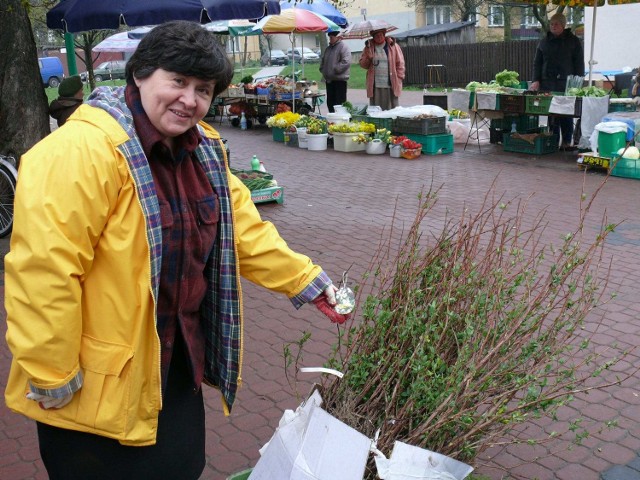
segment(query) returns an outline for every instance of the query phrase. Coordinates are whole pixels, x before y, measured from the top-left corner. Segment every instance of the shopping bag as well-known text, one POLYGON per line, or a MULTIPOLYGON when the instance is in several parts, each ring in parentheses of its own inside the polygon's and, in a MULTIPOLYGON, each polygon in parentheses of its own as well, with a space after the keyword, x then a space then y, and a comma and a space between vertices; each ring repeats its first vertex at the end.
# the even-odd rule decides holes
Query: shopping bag
POLYGON ((337 419, 322 409, 320 396, 317 391, 294 412, 286 410, 278 428, 269 442, 261 450, 261 455, 248 480, 362 480, 371 442, 368 438, 337 419))

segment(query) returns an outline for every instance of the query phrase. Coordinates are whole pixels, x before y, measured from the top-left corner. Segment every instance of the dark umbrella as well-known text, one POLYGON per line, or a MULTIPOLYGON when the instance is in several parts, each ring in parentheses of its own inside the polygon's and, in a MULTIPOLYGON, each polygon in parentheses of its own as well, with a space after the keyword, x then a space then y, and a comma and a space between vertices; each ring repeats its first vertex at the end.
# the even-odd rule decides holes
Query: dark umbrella
POLYGON ((279 0, 92 0, 62 0, 59 4, 49 11, 46 17, 48 28, 58 29, 73 33, 101 29, 117 29, 122 25, 135 26, 156 25, 172 20, 188 20, 204 23, 220 20, 243 19, 259 19, 267 15, 280 13, 279 0))

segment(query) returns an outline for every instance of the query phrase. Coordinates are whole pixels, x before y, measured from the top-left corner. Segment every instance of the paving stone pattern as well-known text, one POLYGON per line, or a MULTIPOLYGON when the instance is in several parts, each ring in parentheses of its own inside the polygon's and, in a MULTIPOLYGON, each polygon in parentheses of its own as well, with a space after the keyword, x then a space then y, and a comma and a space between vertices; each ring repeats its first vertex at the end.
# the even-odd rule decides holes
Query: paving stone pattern
MULTIPOLYGON (((457 144, 453 154, 445 156, 425 156, 413 161, 360 153, 310 152, 273 142, 269 129, 262 127, 243 132, 224 123, 218 129, 229 141, 234 168, 248 168, 251 155, 256 154, 285 189, 285 204, 265 204, 258 206, 264 219, 274 223, 292 248, 309 255, 337 281, 342 271, 351 265, 351 278, 358 279, 366 270, 380 238, 395 214, 398 221, 411 222, 418 193, 431 183, 441 187, 440 201, 427 225, 437 231, 444 221, 445 208, 457 213, 462 206, 477 207, 492 184, 507 198, 529 198, 531 217, 542 209, 547 209, 548 228, 544 239, 555 242, 576 224, 582 188, 590 195, 605 178, 601 172, 584 173, 576 167, 575 155, 562 153, 540 157, 503 153, 501 147, 470 147, 465 151, 457 144)), ((243 384, 231 417, 223 416, 217 391, 205 389, 208 462, 202 479, 223 479, 256 463, 259 448, 270 438, 285 408, 294 408, 319 378, 316 374, 301 374, 295 395, 284 374, 283 346, 310 332, 311 338, 304 350, 304 366, 319 366, 326 359, 336 339, 336 327, 309 305, 294 311, 287 299, 244 281, 245 341, 243 384)), ((506 478, 580 480, 640 480, 640 385, 637 375, 605 391, 583 395, 560 413, 560 420, 580 414, 593 425, 616 420, 617 427, 596 431, 579 446, 569 449, 567 442, 534 447, 525 444, 487 453, 478 462, 476 471, 496 480, 506 478)), ((640 308, 637 291, 640 284, 640 181, 609 177, 593 205, 587 231, 594 232, 606 212, 606 223, 624 222, 609 239, 605 255, 613 264, 608 288, 617 291, 617 297, 590 316, 584 330, 596 333, 595 344, 600 349, 611 343, 631 347, 640 344, 640 308), (603 324, 596 330, 599 319, 603 324)), ((38 454, 34 423, 8 411, 3 402, 0 406, 0 478, 15 480, 47 479, 38 454)), ((606 380, 615 381, 616 376, 635 371, 639 354, 634 351, 619 365, 604 374, 606 380)), ((547 419, 528 425, 521 438, 555 430, 559 427, 547 419)), ((5 386, 10 358, 5 342, 0 342, 0 388, 5 386)), ((421 103, 421 92, 407 92, 402 104, 421 103)), ((364 100, 363 92, 350 93, 351 101, 364 100)), ((0 333, 7 329, 4 321, 0 333)))

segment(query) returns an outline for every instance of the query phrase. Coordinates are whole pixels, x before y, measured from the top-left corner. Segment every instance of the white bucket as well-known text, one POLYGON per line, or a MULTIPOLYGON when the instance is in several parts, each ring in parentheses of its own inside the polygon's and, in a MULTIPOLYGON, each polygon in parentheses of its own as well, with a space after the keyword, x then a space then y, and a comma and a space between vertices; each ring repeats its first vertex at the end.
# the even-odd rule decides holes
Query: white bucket
POLYGON ((366 152, 366 153, 371 154, 383 154, 386 150, 386 148, 387 144, 379 139, 374 139, 367 143, 366 152))
POLYGON ((297 129, 298 135, 298 147, 301 148, 306 149, 307 147, 307 135, 306 131, 307 129, 303 127, 297 129))
POLYGON ((335 113, 348 113, 347 108, 341 105, 334 105, 333 108, 335 113))
POLYGON ((327 145, 328 133, 322 134, 307 134, 307 146, 308 150, 312 151, 316 151, 327 150, 327 145))
POLYGON ((341 113, 335 112, 337 113, 330 113, 326 114, 326 120, 330 123, 340 124, 341 123, 346 123, 350 121, 351 117, 352 116, 348 113, 341 113))
POLYGON ((400 158, 401 154, 402 146, 398 144, 399 145, 389 145, 390 155, 392 157, 396 158, 400 158))

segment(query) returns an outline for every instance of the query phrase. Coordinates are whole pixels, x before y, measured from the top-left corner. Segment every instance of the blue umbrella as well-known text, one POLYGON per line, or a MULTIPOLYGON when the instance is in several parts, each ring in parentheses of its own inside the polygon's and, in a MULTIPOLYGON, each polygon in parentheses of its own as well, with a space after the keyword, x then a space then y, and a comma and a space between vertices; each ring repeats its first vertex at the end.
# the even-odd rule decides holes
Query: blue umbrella
POLYGON ((266 15, 280 13, 279 0, 91 0, 61 0, 59 4, 48 12, 46 18, 48 27, 74 33, 102 29, 117 29, 122 25, 134 26, 155 25, 172 20, 188 20, 204 23, 220 20, 243 19, 259 19, 266 15))
POLYGON ((293 8, 308 10, 318 14, 322 15, 332 21, 339 26, 344 28, 349 24, 345 16, 331 4, 324 0, 314 0, 310 3, 303 1, 296 4, 292 1, 286 0, 282 0, 279 7, 283 10, 293 8))

